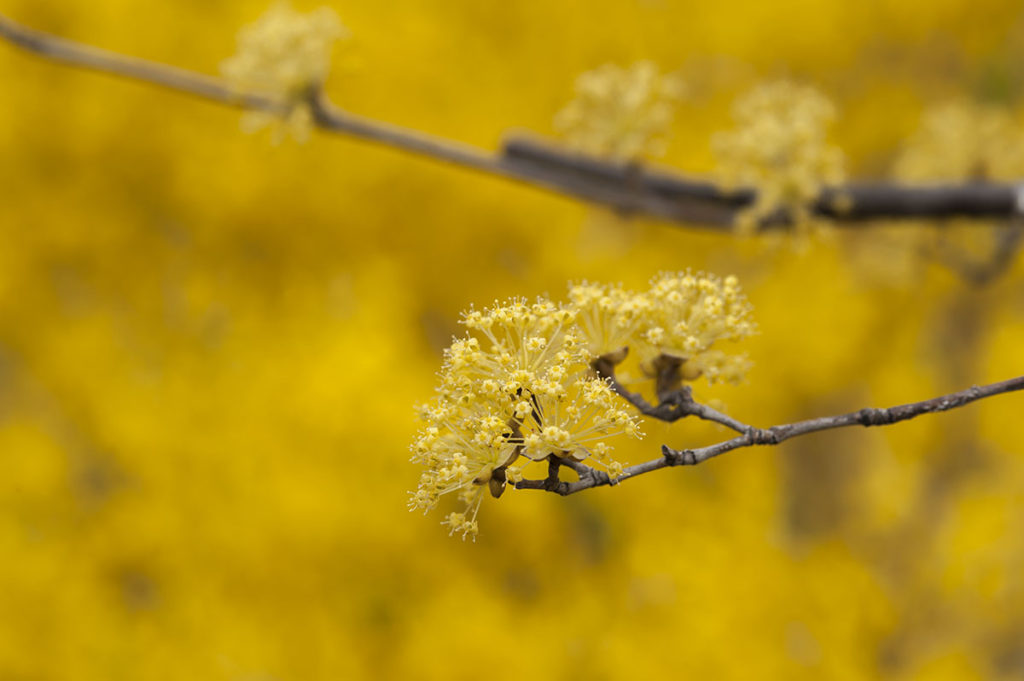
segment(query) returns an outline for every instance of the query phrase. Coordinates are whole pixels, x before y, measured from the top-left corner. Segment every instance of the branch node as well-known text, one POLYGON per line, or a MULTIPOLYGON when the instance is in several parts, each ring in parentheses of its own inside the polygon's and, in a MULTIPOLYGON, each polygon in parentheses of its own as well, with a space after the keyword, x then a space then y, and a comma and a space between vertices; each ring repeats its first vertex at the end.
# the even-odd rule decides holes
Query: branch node
POLYGON ((874 426, 887 425, 893 423, 894 419, 890 410, 886 408, 865 408, 856 413, 858 422, 867 427, 874 426))
POLYGON ((689 449, 681 450, 676 450, 671 448, 666 445, 662 445, 662 454, 669 466, 688 465, 696 465, 698 462, 694 451, 689 449))
POLYGON ((747 430, 746 434, 751 443, 755 445, 775 445, 781 443, 780 434, 773 428, 764 429, 752 427, 747 430))

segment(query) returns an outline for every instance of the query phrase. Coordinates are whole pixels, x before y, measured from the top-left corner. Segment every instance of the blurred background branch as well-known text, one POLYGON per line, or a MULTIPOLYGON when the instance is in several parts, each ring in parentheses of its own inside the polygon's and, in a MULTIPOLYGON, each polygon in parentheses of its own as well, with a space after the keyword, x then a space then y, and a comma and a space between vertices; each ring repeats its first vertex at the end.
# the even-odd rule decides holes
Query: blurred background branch
MULTIPOLYGON (((716 184, 662 170, 651 170, 636 163, 607 161, 557 148, 544 142, 511 136, 497 155, 472 146, 352 114, 333 106, 317 88, 307 94, 315 125, 322 130, 347 135, 608 207, 619 214, 651 216, 690 226, 722 230, 731 230, 738 213, 757 202, 757 191, 752 189, 728 190, 716 184)), ((825 189, 811 207, 811 214, 851 228, 875 219, 900 220, 965 217, 1010 219, 1020 214, 1024 200, 1024 189, 1021 185, 978 181, 961 184, 911 186, 885 182, 855 183, 825 189)), ((104 50, 25 27, 0 14, 0 37, 26 50, 64 64, 147 82, 225 105, 275 114, 287 114, 288 104, 271 97, 237 91, 220 79, 196 72, 104 50)), ((794 219, 782 209, 759 220, 762 228, 783 227, 794 219)))

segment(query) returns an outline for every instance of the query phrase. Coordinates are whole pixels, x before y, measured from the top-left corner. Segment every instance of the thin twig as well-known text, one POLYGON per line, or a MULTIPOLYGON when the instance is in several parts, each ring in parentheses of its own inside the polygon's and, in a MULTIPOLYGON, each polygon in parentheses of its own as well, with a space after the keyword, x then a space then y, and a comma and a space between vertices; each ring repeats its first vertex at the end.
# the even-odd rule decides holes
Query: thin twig
POLYGON ((667 467, 683 465, 695 465, 730 451, 757 445, 776 445, 788 439, 814 432, 857 425, 868 427, 889 425, 925 414, 947 411, 987 397, 1024 389, 1024 376, 982 386, 973 386, 964 390, 922 401, 885 408, 866 408, 855 412, 779 425, 764 429, 749 428, 740 436, 701 448, 677 450, 663 444, 661 457, 626 468, 613 482, 598 475, 600 471, 590 468, 578 472, 580 480, 572 482, 560 481, 554 485, 550 480, 540 481, 523 480, 515 485, 519 489, 544 489, 564 496, 601 485, 614 484, 667 467), (542 487, 537 482, 546 483, 542 487))
POLYGON ((188 70, 133 57, 87 45, 28 28, 0 14, 0 37, 26 50, 66 65, 107 73, 149 83, 229 106, 262 110, 270 112, 280 112, 285 110, 284 105, 276 100, 258 95, 237 93, 219 79, 188 70))
POLYGON ((995 236, 994 245, 990 253, 980 259, 974 259, 965 254, 964 250, 953 243, 944 239, 938 242, 936 250, 938 260, 968 282, 979 287, 986 285, 1001 275, 1013 264, 1024 239, 1024 224, 1019 218, 1009 221, 995 236))
MULTIPOLYGON (((730 230, 739 211, 756 201, 756 191, 749 189, 728 191, 709 182, 626 163, 615 163, 569 152, 527 138, 508 139, 498 155, 461 143, 352 114, 330 104, 319 91, 309 93, 315 125, 324 131, 343 134, 604 206, 625 215, 643 215, 716 230, 730 230)), ((984 183, 916 187, 879 183, 850 185, 825 189, 813 207, 813 212, 843 226, 856 226, 867 220, 883 218, 895 220, 946 217, 1008 218, 1022 213, 1024 190, 1021 185, 984 183)), ((30 29, 0 15, 0 37, 30 52, 64 64, 146 82, 225 105, 280 114, 288 111, 287 102, 253 93, 238 92, 219 79, 188 70, 112 52, 30 29)), ((790 216, 782 211, 763 220, 764 228, 789 224, 790 216)))
POLYGON ((684 385, 667 393, 657 405, 652 405, 641 394, 630 391, 619 382, 616 376, 613 363, 604 357, 599 357, 592 365, 596 373, 607 381, 612 390, 643 414, 670 423, 688 416, 695 416, 701 419, 718 423, 740 433, 748 432, 751 427, 706 405, 700 404, 693 399, 691 387, 684 385))

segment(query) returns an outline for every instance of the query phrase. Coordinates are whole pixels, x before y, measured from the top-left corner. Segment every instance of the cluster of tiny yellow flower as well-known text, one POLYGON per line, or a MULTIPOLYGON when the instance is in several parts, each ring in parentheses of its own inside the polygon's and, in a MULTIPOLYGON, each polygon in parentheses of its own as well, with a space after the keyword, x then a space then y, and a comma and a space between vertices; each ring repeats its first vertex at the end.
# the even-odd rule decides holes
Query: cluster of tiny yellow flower
POLYGON ((755 327, 750 318, 750 304, 740 290, 736 277, 729 276, 722 280, 715 276, 686 274, 665 274, 656 279, 647 295, 651 312, 637 343, 637 350, 642 362, 650 362, 661 356, 668 356, 680 360, 683 380, 692 380, 703 376, 710 382, 722 381, 737 383, 743 379, 750 365, 745 355, 731 355, 714 346, 721 341, 737 341, 754 333, 755 327))
POLYGON ((682 97, 684 89, 678 77, 659 73, 657 66, 649 61, 641 61, 625 68, 610 63, 580 75, 575 82, 575 98, 556 115, 555 128, 574 149, 595 155, 621 161, 634 161, 645 155, 658 156, 664 153, 675 106, 682 97))
POLYGON ((597 357, 617 352, 631 344, 638 329, 650 311, 650 302, 647 296, 628 291, 618 286, 586 282, 570 286, 569 297, 572 308, 577 312, 577 323, 581 328, 581 334, 587 344, 587 349, 591 356, 597 357))
POLYGON ((239 33, 237 53, 222 63, 222 72, 232 87, 240 92, 255 92, 279 99, 286 107, 281 115, 255 111, 248 112, 243 120, 243 127, 252 131, 271 124, 276 141, 287 132, 300 141, 307 138, 312 126, 312 117, 308 101, 310 90, 322 84, 329 72, 333 43, 348 34, 333 10, 323 7, 306 14, 296 12, 285 0, 275 4, 256 22, 243 28, 239 33))
POLYGON ((733 113, 736 129, 713 136, 712 144, 721 178, 729 186, 748 186, 757 190, 757 200, 737 219, 737 228, 746 232, 754 230, 761 219, 778 211, 787 212, 798 229, 807 231, 812 225, 810 206, 825 185, 841 183, 844 177, 842 152, 826 142, 826 130, 836 114, 833 105, 815 89, 786 81, 779 81, 758 86, 735 103, 733 113))
POLYGON ((636 347, 643 363, 665 355, 679 359, 683 379, 740 380, 748 365, 744 356, 730 356, 713 346, 719 341, 738 340, 754 332, 749 306, 734 279, 684 273, 659 275, 645 294, 632 293, 619 287, 585 282, 570 287, 568 303, 558 304, 542 298, 533 303, 518 299, 465 313, 462 322, 468 332, 446 349, 437 398, 420 412, 427 424, 412 444, 412 461, 424 466, 417 491, 411 494, 409 508, 427 511, 435 507, 442 495, 457 491, 466 509, 450 513, 444 521, 452 534, 476 537, 478 512, 486 487, 495 498, 523 477, 520 463, 545 460, 551 455, 600 465, 614 478, 622 473, 622 465, 610 457, 609 439, 617 435, 642 436, 636 416, 616 396, 608 381, 595 372, 592 365, 599 357, 620 363, 629 347, 636 347))
POLYGON ((1018 178, 1024 173, 1024 129, 1006 109, 978 104, 965 100, 955 100, 937 106, 925 112, 919 129, 911 138, 895 164, 894 173, 900 179, 911 181, 936 180, 1006 180, 1018 178))
POLYGON ((470 333, 454 341, 445 354, 438 397, 422 414, 428 424, 413 444, 413 461, 426 466, 409 507, 426 510, 434 507, 441 495, 458 490, 467 510, 449 514, 444 523, 464 537, 477 533, 476 517, 486 484, 493 496, 500 496, 507 481, 515 482, 522 476, 516 460, 542 460, 552 453, 581 461, 588 458, 616 467, 606 454, 611 450, 602 440, 622 433, 640 437, 637 419, 619 405, 609 385, 589 372, 588 354, 575 324, 576 312, 543 299, 531 304, 523 300, 513 300, 482 311, 470 310, 461 321, 470 333))
MULTIPOLYGON (((894 165, 894 176, 909 182, 933 181, 1015 181, 1024 175, 1024 129, 1009 109, 959 99, 939 104, 925 111, 919 129, 909 140, 894 165)), ((920 229, 910 230, 900 227, 907 252, 925 255, 958 269, 985 266, 999 250, 1004 234, 1003 226, 994 222, 965 219, 946 220, 940 227, 923 222, 920 229)))

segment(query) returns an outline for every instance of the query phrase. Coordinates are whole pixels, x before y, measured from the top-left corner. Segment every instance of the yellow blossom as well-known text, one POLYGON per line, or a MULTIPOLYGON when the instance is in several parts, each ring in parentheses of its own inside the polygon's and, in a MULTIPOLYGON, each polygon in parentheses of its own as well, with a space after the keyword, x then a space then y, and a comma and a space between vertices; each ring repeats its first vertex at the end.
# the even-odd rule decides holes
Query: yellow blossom
POLYGON ((412 460, 424 466, 418 489, 410 495, 409 508, 429 511, 445 493, 457 492, 467 507, 462 513, 449 515, 445 524, 464 537, 476 534, 476 518, 486 485, 494 497, 501 496, 507 483, 523 479, 516 461, 542 461, 553 455, 604 467, 613 478, 621 475, 622 465, 610 456, 609 436, 642 437, 637 417, 592 367, 599 357, 623 356, 633 347, 645 367, 666 356, 678 361, 683 381, 705 376, 710 381, 741 381, 749 364, 744 355, 727 354, 718 346, 753 334, 750 307, 735 278, 683 272, 656 276, 647 292, 639 294, 614 286, 586 282, 570 286, 567 305, 545 300, 512 299, 483 310, 471 309, 461 317, 468 334, 454 340, 445 352, 436 402, 419 410, 427 424, 412 445, 412 460))
POLYGON ((320 86, 328 75, 333 44, 348 34, 332 9, 323 7, 306 14, 297 13, 285 2, 277 2, 255 23, 242 28, 238 36, 237 53, 222 63, 222 72, 232 87, 240 92, 264 94, 277 99, 285 106, 284 113, 277 115, 259 111, 248 112, 242 126, 248 130, 258 129, 268 124, 276 124, 274 131, 276 140, 285 130, 301 141, 306 138, 312 126, 312 114, 307 100, 311 90, 320 86))
POLYGON ((936 106, 926 111, 918 131, 912 136, 895 164, 894 172, 897 177, 906 181, 1012 180, 1024 175, 1024 130, 1007 109, 978 104, 963 100, 954 100, 936 106))
POLYGON ((673 108, 682 95, 682 85, 676 77, 659 73, 657 66, 649 61, 641 61, 624 68, 610 63, 580 75, 575 82, 575 98, 558 113, 555 119, 555 128, 573 148, 595 155, 623 161, 634 161, 645 155, 658 156, 664 153, 665 139, 673 118, 673 108))
POLYGON ((712 382, 720 380, 734 383, 741 381, 749 365, 744 355, 728 355, 715 345, 744 338, 754 333, 756 327, 750 317, 751 308, 735 277, 730 276, 723 280, 712 275, 685 273, 664 273, 654 279, 646 295, 650 307, 644 319, 644 329, 635 343, 642 362, 649 362, 664 354, 682 361, 684 379, 691 380, 702 375, 712 382))
POLYGON ((836 115, 833 105, 815 89, 786 81, 778 81, 759 86, 736 102, 733 111, 736 129, 715 135, 712 144, 721 178, 727 185, 750 187, 757 190, 757 199, 740 217, 738 227, 752 231, 759 220, 779 211, 786 212, 800 229, 808 229, 812 222, 810 208, 824 186, 841 183, 844 177, 842 152, 826 142, 827 128, 836 115))
POLYGON ((590 353, 595 356, 613 353, 630 344, 631 339, 637 330, 650 306, 647 297, 614 286, 584 282, 570 286, 569 294, 570 304, 576 313, 582 336, 590 353))
MULTIPOLYGON (((894 165, 894 175, 904 182, 954 182, 995 181, 1014 182, 1024 175, 1024 130, 1009 108, 956 99, 935 105, 924 112, 919 128, 909 139, 894 165)), ((922 255, 967 273, 973 270, 986 270, 1005 246, 1005 225, 988 220, 958 218, 944 221, 940 226, 922 221, 912 229, 902 226, 888 238, 888 252, 877 245, 875 238, 869 256, 874 262, 884 259, 888 271, 907 271, 905 262, 922 255)))
POLYGON ((540 461, 552 455, 583 461, 591 456, 590 444, 602 440, 600 464, 610 463, 604 439, 621 433, 641 438, 636 417, 624 409, 607 383, 588 371, 592 356, 581 339, 575 310, 541 299, 532 304, 522 299, 514 299, 482 311, 472 310, 464 314, 462 321, 470 335, 454 340, 445 354, 436 404, 420 410, 427 424, 412 445, 412 460, 424 466, 419 487, 411 496, 409 508, 427 511, 434 507, 441 496, 458 491, 466 506, 465 512, 449 516, 445 524, 464 537, 476 534, 476 517, 486 484, 493 496, 500 496, 508 480, 522 479, 519 468, 509 477, 508 469, 519 457, 540 461))

